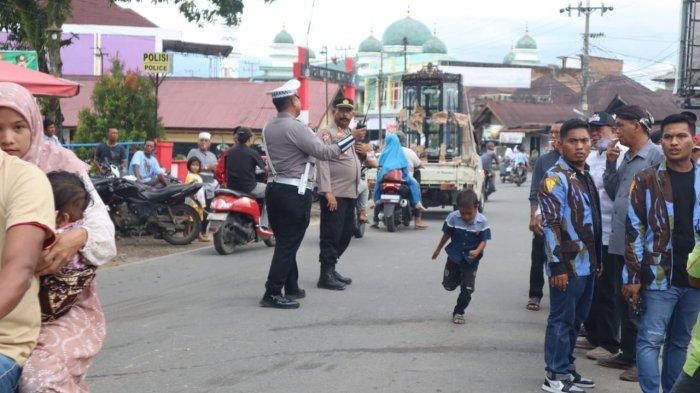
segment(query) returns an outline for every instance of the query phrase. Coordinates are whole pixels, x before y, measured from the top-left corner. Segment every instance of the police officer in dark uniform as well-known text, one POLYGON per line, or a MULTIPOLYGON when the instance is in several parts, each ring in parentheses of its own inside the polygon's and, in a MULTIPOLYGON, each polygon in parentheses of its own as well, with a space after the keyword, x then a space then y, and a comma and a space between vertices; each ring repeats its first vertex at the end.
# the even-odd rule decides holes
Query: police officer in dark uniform
POLYGON ((302 242, 307 228, 309 224, 313 184, 308 181, 309 174, 313 172, 314 158, 325 160, 337 158, 354 145, 355 138, 351 135, 333 144, 324 144, 308 126, 297 119, 301 111, 301 102, 296 93, 301 83, 294 79, 269 93, 278 112, 277 116, 269 121, 263 129, 262 134, 271 176, 266 191, 266 204, 271 228, 275 235, 276 244, 266 284, 266 291, 260 303, 264 307, 290 309, 299 307, 298 299, 305 297, 305 291, 298 286, 298 272, 296 254, 302 242))

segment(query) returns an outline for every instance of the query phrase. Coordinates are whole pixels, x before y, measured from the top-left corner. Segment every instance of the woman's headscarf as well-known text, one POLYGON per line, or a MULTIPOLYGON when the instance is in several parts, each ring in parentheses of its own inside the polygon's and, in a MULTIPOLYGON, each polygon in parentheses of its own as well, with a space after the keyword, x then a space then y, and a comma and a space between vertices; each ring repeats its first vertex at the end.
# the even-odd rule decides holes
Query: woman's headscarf
POLYGON ((384 148, 381 153, 379 159, 379 164, 381 168, 377 177, 377 179, 382 179, 387 172, 397 169, 403 169, 407 171, 408 167, 408 163, 397 135, 392 133, 387 133, 384 148))
POLYGON ((6 107, 14 110, 24 117, 28 124, 31 132, 31 144, 29 149, 22 159, 39 167, 43 172, 47 173, 60 170, 75 173, 80 173, 87 170, 87 165, 83 162, 71 151, 65 148, 52 145, 44 140, 43 119, 35 99, 28 90, 18 84, 6 82, 0 82, 0 107, 6 107))

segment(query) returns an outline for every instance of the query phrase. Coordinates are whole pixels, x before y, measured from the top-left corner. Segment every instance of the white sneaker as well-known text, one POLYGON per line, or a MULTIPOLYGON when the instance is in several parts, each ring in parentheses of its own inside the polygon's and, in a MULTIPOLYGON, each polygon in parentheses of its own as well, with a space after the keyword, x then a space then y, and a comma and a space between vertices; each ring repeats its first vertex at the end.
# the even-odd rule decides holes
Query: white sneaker
POLYGON ((552 380, 545 376, 545 381, 541 387, 545 391, 553 393, 583 393, 584 390, 574 385, 573 377, 567 380, 559 381, 561 380, 552 380))

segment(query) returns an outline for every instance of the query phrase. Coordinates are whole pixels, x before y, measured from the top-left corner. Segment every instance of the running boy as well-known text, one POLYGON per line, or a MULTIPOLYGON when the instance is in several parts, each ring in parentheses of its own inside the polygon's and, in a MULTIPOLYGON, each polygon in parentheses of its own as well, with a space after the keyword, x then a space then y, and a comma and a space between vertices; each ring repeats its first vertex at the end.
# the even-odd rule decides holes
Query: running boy
POLYGON ((444 268, 443 285, 446 290, 451 291, 460 286, 460 292, 453 313, 453 324, 465 324, 464 313, 470 302, 475 286, 475 277, 479 262, 483 256, 483 252, 486 247, 486 242, 491 239, 491 232, 486 217, 478 212, 478 198, 473 190, 464 190, 458 194, 456 203, 458 209, 447 216, 443 226, 443 235, 432 257, 434 261, 437 257, 449 239, 451 243, 445 248, 448 258, 444 268))

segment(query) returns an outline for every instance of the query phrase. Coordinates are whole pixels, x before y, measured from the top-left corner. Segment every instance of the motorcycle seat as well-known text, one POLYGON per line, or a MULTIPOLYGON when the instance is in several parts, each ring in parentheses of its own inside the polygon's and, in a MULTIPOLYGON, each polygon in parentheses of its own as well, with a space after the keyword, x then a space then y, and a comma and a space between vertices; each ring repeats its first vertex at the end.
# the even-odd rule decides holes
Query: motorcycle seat
POLYGON ((163 201, 168 199, 176 195, 184 192, 191 188, 193 189, 193 193, 195 193, 197 189, 201 188, 201 184, 189 184, 185 185, 179 184, 174 184, 163 188, 143 190, 142 194, 146 199, 154 201, 163 201))
POLYGON ((226 189, 219 189, 215 191, 215 196, 222 195, 228 195, 233 196, 237 198, 245 197, 253 199, 258 199, 252 195, 242 192, 234 190, 226 189))

